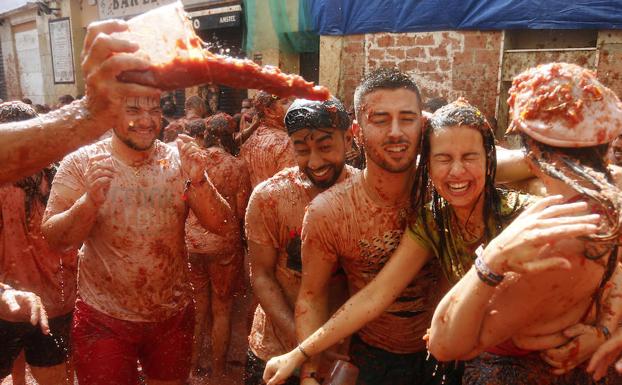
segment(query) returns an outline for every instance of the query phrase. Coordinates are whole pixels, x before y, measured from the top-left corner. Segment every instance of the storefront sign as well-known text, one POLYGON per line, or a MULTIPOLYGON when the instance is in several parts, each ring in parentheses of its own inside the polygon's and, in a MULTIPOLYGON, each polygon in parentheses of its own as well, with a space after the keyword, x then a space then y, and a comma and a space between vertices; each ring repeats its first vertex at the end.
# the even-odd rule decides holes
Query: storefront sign
POLYGON ((163 5, 166 5, 174 2, 177 0, 98 0, 98 6, 100 19, 117 18, 127 18, 145 12, 163 5))
POLYGON ((202 16, 192 18, 193 25, 196 30, 200 30, 239 26, 240 24, 241 12, 226 12, 228 13, 213 14, 202 16))
POLYGON ((74 83, 75 79, 73 59, 72 39, 70 19, 68 18, 49 20, 49 32, 54 82, 55 84, 64 83, 74 83))

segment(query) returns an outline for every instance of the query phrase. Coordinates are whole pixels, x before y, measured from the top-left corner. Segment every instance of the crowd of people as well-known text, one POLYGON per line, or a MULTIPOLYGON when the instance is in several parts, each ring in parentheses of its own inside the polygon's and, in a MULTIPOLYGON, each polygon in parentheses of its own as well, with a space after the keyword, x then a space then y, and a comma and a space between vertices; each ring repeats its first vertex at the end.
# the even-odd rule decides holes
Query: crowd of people
POLYGON ((511 151, 500 146, 489 119, 467 100, 423 99, 414 80, 396 69, 383 68, 370 72, 357 87, 351 109, 333 96, 327 101, 281 98, 262 91, 243 101, 235 116, 217 111, 198 95, 186 99, 184 117, 175 118, 175 105, 157 89, 117 81, 119 72, 148 68, 135 45, 109 35, 128 28, 125 22, 112 20, 89 25, 84 45, 85 96, 74 101, 64 97, 49 113, 22 100, 0 103, 0 360, 0 379, 18 371, 20 351, 40 385, 73 383, 74 370, 79 384, 185 384, 189 377, 204 374, 207 361, 212 384, 228 377, 227 356, 231 338, 231 317, 235 296, 250 293, 248 348, 244 373, 244 385, 319 384, 330 375, 333 362, 346 360, 358 368, 357 385, 432 384, 503 385, 622 384, 622 271, 617 257, 622 228, 620 181, 622 102, 590 72, 573 64, 555 63, 529 69, 514 80, 509 102, 511 134, 519 136, 524 148, 511 151))

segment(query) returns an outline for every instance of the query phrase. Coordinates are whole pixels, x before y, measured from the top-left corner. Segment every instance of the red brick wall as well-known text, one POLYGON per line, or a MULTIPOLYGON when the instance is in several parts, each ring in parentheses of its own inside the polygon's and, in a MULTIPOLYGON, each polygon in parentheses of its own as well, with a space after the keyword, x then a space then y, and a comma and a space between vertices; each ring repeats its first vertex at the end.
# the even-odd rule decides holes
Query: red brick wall
POLYGON ((344 37, 343 47, 341 55, 339 87, 337 93, 338 97, 349 107, 353 105, 353 95, 356 87, 364 75, 366 58, 365 57, 365 35, 349 35, 344 37))
POLYGON ((622 97, 622 31, 599 31, 599 57, 597 69, 597 76, 605 85, 609 87, 620 97, 622 97))
POLYGON ((464 31, 460 32, 448 31, 444 32, 409 33, 395 34, 387 33, 347 36, 343 53, 347 58, 342 57, 342 72, 339 94, 347 103, 351 103, 353 92, 364 72, 355 66, 363 65, 365 73, 380 67, 396 67, 408 73, 415 79, 421 90, 424 99, 435 97, 442 97, 452 100, 462 95, 482 109, 485 114, 494 114, 496 101, 501 39, 501 32, 464 31))

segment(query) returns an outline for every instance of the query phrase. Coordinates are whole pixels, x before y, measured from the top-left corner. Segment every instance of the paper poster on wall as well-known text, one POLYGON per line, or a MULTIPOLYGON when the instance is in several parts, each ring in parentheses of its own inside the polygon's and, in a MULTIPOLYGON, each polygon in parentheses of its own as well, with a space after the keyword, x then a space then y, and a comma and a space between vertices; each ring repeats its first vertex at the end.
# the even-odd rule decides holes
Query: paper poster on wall
POLYGON ((49 29, 51 52, 53 70, 54 84, 75 83, 75 77, 73 59, 73 52, 71 26, 69 18, 61 18, 53 20, 49 20, 49 29))

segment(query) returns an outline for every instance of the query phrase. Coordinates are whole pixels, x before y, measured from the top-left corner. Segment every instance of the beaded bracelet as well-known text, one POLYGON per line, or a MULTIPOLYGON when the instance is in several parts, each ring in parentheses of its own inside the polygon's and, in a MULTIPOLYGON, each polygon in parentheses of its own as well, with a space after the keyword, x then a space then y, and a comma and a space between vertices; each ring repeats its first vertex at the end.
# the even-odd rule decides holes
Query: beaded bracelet
POLYGON ((499 285, 504 279, 504 275, 497 274, 491 271, 482 258, 478 256, 475 260, 475 267, 477 274, 481 281, 490 286, 495 287, 499 285))

